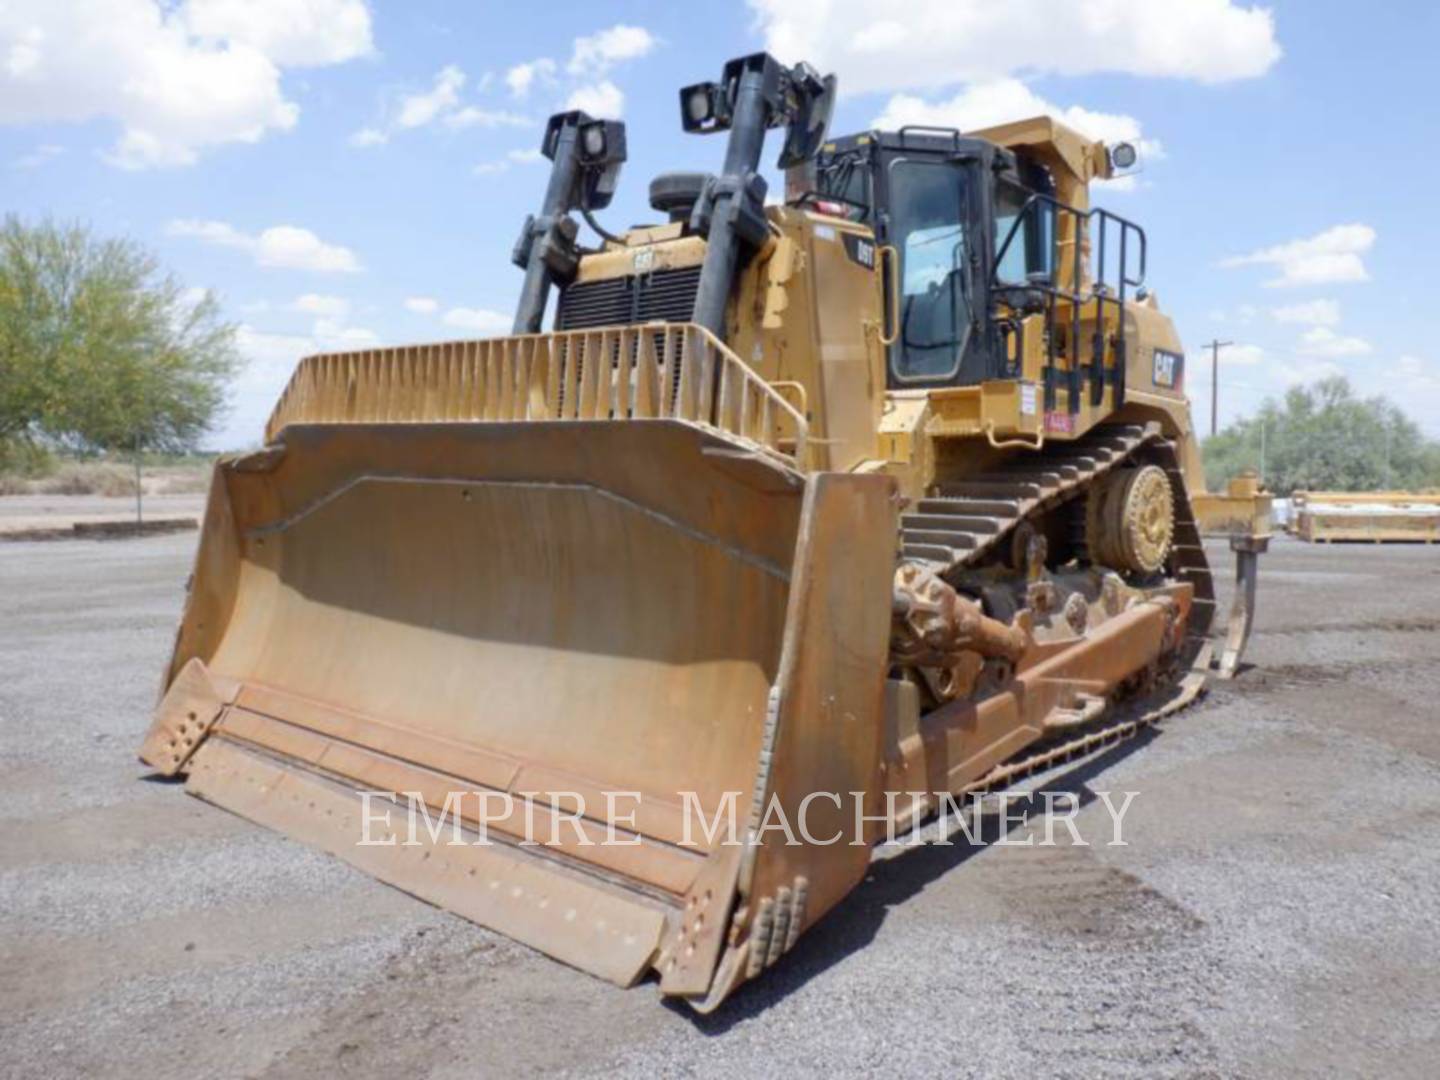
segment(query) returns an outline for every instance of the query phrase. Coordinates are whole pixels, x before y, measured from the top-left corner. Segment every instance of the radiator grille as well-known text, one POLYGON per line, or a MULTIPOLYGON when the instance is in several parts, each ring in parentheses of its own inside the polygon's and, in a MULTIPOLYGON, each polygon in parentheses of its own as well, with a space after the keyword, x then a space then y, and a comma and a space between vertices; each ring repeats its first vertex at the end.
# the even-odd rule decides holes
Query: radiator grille
POLYGON ((655 271, 647 274, 574 284, 562 291, 557 318, 557 329, 561 331, 620 325, 632 325, 651 321, 686 322, 692 318, 701 269, 697 266, 655 271))

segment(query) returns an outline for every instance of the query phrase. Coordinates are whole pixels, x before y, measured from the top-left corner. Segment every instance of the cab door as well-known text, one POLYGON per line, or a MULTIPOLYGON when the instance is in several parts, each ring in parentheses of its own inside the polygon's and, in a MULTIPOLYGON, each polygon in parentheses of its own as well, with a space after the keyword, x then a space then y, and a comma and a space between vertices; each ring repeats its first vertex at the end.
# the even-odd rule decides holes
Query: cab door
POLYGON ((884 273, 892 274, 898 261, 899 284, 886 280, 887 310, 898 296, 899 310, 885 312, 896 341, 889 348, 887 383, 892 387, 952 385, 980 382, 987 374, 981 328, 983 314, 979 257, 984 241, 972 224, 978 220, 974 162, 967 157, 900 152, 888 157, 881 171, 880 203, 884 208, 876 223, 882 242, 894 248, 899 260, 885 260, 884 273))

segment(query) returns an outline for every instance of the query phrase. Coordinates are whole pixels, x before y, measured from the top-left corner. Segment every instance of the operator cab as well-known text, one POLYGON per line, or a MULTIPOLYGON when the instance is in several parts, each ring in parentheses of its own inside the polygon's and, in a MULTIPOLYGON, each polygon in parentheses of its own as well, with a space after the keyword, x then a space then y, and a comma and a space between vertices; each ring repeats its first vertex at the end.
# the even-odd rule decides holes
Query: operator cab
MULTIPOLYGON (((1088 160, 1081 168, 1056 151, 1033 153, 1035 144, 1013 148, 947 128, 905 127, 896 132, 870 131, 826 142, 812 160, 787 174, 788 202, 865 223, 876 233, 886 294, 887 383, 890 388, 960 386, 1018 377, 1018 331, 1025 315, 1045 315, 1045 400, 1052 409, 1059 379, 1072 385, 1070 410, 1080 406, 1080 360, 1057 373, 1054 325, 1060 301, 1076 321, 1084 305, 1124 307, 1128 289, 1140 287, 1145 273, 1145 237, 1139 227, 1104 210, 1089 210, 1083 184, 1098 172, 1088 160), (1119 264, 1106 271, 1106 232, 1116 239, 1119 264), (1053 165, 1067 167, 1067 178, 1058 191, 1053 165)), ((1104 383, 1104 346, 1093 346, 1093 391, 1104 383)), ((1129 158, 1108 159, 1100 177, 1133 163, 1133 149, 1123 144, 1116 148, 1129 158)), ((1065 132, 1082 154, 1092 153, 1073 132, 1065 132)), ((1123 323, 1120 319, 1118 356, 1123 356, 1123 323)))
POLYGON ((870 225, 882 250, 887 324, 896 338, 888 348, 887 383, 891 388, 955 386, 1014 376, 1001 327, 989 316, 998 301, 1009 303, 1012 292, 1053 280, 1055 214, 1046 212, 1056 196, 1048 169, 988 141, 948 129, 905 127, 894 133, 874 131, 828 141, 814 160, 789 175, 790 201, 870 225))

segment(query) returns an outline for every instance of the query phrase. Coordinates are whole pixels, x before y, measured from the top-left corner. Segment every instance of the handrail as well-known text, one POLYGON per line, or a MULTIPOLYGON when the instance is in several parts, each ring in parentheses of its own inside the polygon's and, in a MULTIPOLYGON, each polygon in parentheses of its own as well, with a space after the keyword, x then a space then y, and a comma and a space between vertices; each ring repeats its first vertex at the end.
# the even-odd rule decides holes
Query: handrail
MULTIPOLYGON (((993 283, 999 281, 998 272, 1013 240, 1034 205, 1049 205, 1052 214, 1066 213, 1074 216, 1087 233, 1090 220, 1098 217, 1102 223, 1099 232, 1096 283, 1103 284, 1105 271, 1103 256, 1107 223, 1113 222, 1121 227, 1123 251, 1124 237, 1132 232, 1137 235, 1139 268, 1137 277, 1128 277, 1123 260, 1120 269, 1120 284, 1136 288, 1143 287, 1147 271, 1148 242, 1142 226, 1099 206, 1084 212, 1045 193, 1035 192, 1028 197, 1013 221, 996 253, 991 276, 993 283)), ((1054 230, 1054 247, 1064 246, 1058 235, 1058 230, 1054 230)), ((1078 280, 1074 286, 1075 293, 1079 292, 1078 280)), ((1081 235, 1082 229, 1077 227, 1076 236, 1081 235)))
POLYGON ((786 391, 793 391, 798 397, 798 403, 794 407, 803 416, 809 416, 808 403, 808 395, 805 385, 801 382, 793 380, 777 380, 769 382, 769 386, 783 397, 786 391))
POLYGON ((898 249, 891 245, 887 244, 880 247, 879 253, 882 266, 887 256, 891 262, 890 273, 889 307, 892 314, 894 330, 886 334, 885 314, 882 308, 879 340, 881 345, 888 348, 898 340, 900 332, 902 287, 900 279, 901 266, 898 249))
POLYGON ((995 429, 996 425, 993 419, 986 419, 984 429, 989 446, 996 449, 1021 448, 1034 451, 1043 450, 1045 443, 1045 434, 1043 429, 1037 432, 1033 441, 1022 437, 1003 439, 996 438, 995 429))
POLYGON ((689 323, 650 323, 426 345, 313 355, 302 359, 266 424, 266 440, 271 443, 290 424, 469 422, 671 419, 693 422, 735 436, 802 469, 807 465, 808 422, 803 414, 705 327, 689 323))
POLYGON ((1096 310, 1089 373, 1092 405, 1101 403, 1105 388, 1105 304, 1115 304, 1118 318, 1112 373, 1115 406, 1123 405, 1126 362, 1125 308, 1128 288, 1140 289, 1147 273, 1148 243, 1142 227, 1101 207, 1083 211, 1038 191, 1028 196, 997 249, 991 271, 990 293, 1026 290, 1045 294, 1048 337, 1044 407, 1047 413, 1055 408, 1056 359, 1053 326, 1057 300, 1070 301, 1072 322, 1069 347, 1068 404, 1071 414, 1079 411, 1082 374, 1079 342, 1082 306, 1093 300, 1096 310), (999 270, 1016 236, 1034 207, 1048 206, 1051 220, 1051 282, 1008 283, 999 279, 999 270), (1106 283, 1107 239, 1111 222, 1119 227, 1119 249, 1116 287, 1112 296, 1106 283), (1070 288, 1061 288, 1054 280, 1059 264, 1061 247, 1069 246, 1072 262, 1070 288), (1095 274, 1087 295, 1081 283, 1086 269, 1086 243, 1094 240, 1095 274), (1055 221, 1062 212, 1074 220, 1074 233, 1069 241, 1061 241, 1055 221), (1129 242, 1133 232, 1138 250, 1138 273, 1130 275, 1129 242), (1091 222, 1099 223, 1092 231, 1091 222))

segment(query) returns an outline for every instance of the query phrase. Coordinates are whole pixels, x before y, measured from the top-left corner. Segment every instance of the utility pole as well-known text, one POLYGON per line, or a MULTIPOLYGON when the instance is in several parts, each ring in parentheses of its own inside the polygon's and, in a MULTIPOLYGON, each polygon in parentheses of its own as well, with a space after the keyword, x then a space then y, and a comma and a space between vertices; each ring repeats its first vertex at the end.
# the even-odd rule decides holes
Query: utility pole
POLYGON ((1218 401, 1218 354, 1220 348, 1235 344, 1230 341, 1221 341, 1217 339, 1208 344, 1212 351, 1212 388, 1210 433, 1213 438, 1217 433, 1218 401))

